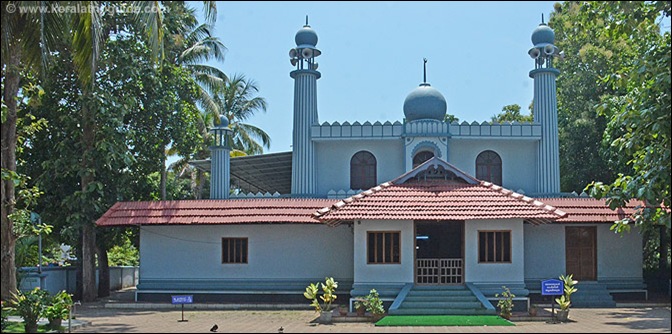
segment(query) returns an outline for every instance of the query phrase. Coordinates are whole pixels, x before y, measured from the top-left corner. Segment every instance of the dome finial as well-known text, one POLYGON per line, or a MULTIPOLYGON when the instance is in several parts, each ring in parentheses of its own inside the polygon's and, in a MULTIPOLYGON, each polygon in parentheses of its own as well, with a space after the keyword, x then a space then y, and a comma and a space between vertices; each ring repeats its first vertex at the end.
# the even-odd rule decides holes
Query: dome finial
POLYGON ((544 15, 542 12, 541 17, 542 15, 542 21, 541 19, 543 25, 544 23, 545 25, 544 21, 544 15))
POLYGON ((426 68, 427 58, 423 58, 423 83, 427 83, 426 76, 426 68))
MULTIPOLYGON (((306 15, 306 21, 305 26, 308 27, 309 27, 308 19, 308 15, 306 15)), ((543 17, 542 20, 543 22, 543 17)))

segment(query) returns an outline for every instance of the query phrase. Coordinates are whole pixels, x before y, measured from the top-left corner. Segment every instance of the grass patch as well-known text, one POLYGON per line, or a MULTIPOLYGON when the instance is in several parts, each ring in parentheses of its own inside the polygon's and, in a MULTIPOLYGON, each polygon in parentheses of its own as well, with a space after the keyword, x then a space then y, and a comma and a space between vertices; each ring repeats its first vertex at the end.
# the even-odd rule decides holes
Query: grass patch
MULTIPOLYGON (((5 329, 2 330, 2 333, 25 333, 25 329, 24 324, 23 322, 11 321, 7 321, 7 325, 5 329)), ((48 325, 38 325, 38 333, 46 333, 51 331, 48 327, 48 325)), ((61 327, 61 331, 65 328, 61 327)))
POLYGON ((386 316, 375 324, 377 326, 516 326, 511 322, 496 315, 474 316, 450 315, 428 315, 424 316, 418 315, 394 315, 390 316, 386 316))

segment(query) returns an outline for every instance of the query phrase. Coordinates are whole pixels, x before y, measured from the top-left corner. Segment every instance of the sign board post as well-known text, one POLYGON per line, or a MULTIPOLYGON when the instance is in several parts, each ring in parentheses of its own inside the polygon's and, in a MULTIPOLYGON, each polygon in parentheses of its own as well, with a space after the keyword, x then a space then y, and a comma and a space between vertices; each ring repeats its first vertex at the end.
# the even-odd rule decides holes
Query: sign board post
POLYGON ((551 299, 552 311, 552 323, 558 323, 555 315, 554 306, 555 299, 554 296, 563 295, 564 289, 564 285, 563 281, 556 279, 548 279, 550 280, 545 280, 541 282, 541 292, 542 296, 546 295, 550 295, 552 300, 551 299))
POLYGON ((184 304, 192 304, 193 302, 193 295, 172 295, 172 304, 181 304, 182 315, 182 319, 177 321, 180 322, 186 322, 189 321, 184 319, 184 304))

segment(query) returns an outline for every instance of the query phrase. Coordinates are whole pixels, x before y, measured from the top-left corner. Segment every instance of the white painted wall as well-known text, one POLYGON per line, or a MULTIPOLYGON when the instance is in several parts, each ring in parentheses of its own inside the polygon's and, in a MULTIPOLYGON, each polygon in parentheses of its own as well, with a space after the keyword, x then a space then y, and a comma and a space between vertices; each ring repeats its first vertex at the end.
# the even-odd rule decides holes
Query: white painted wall
POLYGON ((359 284, 382 283, 414 283, 414 252, 415 240, 413 222, 408 220, 392 220, 388 221, 370 220, 363 220, 354 222, 354 248, 356 256, 354 260, 354 283, 359 284), (367 264, 367 231, 401 231, 400 238, 401 247, 400 264, 367 264))
POLYGON ((508 219, 506 220, 470 220, 465 222, 465 281, 475 283, 492 283, 515 282, 523 283, 524 279, 524 263, 525 265, 523 222, 521 219, 508 219), (478 231, 487 231, 490 230, 511 230, 511 251, 512 263, 478 263, 478 231))
POLYGON ((491 150, 499 154, 502 160, 502 177, 503 187, 515 191, 523 189, 526 194, 531 194, 536 192, 535 176, 537 172, 536 162, 537 150, 537 141, 530 140, 512 139, 499 139, 448 139, 448 156, 447 161, 468 174, 476 177, 476 159, 479 154, 486 150, 491 150))
POLYGON ((346 190, 350 189, 350 161, 353 155, 358 152, 364 150, 368 151, 375 156, 377 163, 377 185, 391 180, 403 174, 404 173, 403 158, 404 147, 401 139, 366 140, 352 139, 336 140, 316 141, 317 169, 317 193, 325 195, 331 190, 346 190))
POLYGON ((143 226, 140 235, 140 279, 151 279, 196 278, 200 279, 227 278, 233 279, 248 278, 262 279, 266 278, 285 279, 317 278, 331 276, 341 279, 353 279, 353 241, 351 228, 346 225, 331 227, 323 225, 291 224, 256 224, 254 225, 203 225, 143 226), (248 237, 248 264, 221 264, 221 241, 222 237, 248 237))
POLYGON ((525 276, 527 280, 539 280, 557 277, 565 273, 566 266, 565 247, 565 226, 597 226, 597 281, 603 280, 632 278, 641 280, 643 263, 642 246, 643 239, 635 227, 630 233, 619 235, 610 230, 611 222, 602 224, 552 224, 537 226, 525 225, 525 276))

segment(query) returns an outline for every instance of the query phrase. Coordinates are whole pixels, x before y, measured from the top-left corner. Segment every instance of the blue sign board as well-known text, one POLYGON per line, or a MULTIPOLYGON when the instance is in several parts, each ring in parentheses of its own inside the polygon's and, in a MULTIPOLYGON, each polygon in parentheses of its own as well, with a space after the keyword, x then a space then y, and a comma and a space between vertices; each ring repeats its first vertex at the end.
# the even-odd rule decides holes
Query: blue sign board
POLYGON ((550 280, 545 280, 541 282, 541 294, 544 295, 562 295, 564 291, 564 285, 562 281, 555 279, 548 279, 550 280))
POLYGON ((193 295, 173 295, 172 298, 172 304, 189 304, 193 303, 193 295))

